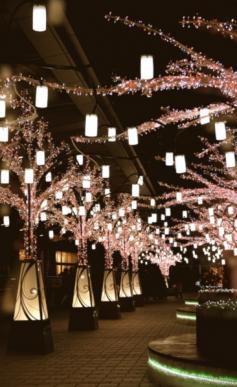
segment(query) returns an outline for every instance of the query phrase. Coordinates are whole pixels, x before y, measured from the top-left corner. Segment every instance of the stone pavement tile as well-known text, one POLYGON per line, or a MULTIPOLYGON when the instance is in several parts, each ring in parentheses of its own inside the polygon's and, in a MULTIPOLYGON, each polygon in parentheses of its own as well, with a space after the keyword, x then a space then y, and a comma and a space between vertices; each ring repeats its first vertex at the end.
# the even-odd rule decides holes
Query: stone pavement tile
POLYGON ((174 302, 167 303, 148 305, 143 308, 138 308, 136 312, 124 314, 121 320, 106 320, 100 321, 100 327, 97 331, 89 332, 67 332, 68 315, 64 313, 53 316, 52 323, 55 345, 55 352, 49 355, 28 357, 24 356, 6 356, 2 347, 1 337, 4 337, 4 327, 0 326, 0 387, 7 387, 55 387, 61 386, 72 387, 95 387, 105 385, 126 387, 135 386, 147 387, 153 386, 146 374, 147 366, 147 343, 159 337, 194 332, 194 327, 177 324, 175 318, 175 311, 178 304, 174 302))

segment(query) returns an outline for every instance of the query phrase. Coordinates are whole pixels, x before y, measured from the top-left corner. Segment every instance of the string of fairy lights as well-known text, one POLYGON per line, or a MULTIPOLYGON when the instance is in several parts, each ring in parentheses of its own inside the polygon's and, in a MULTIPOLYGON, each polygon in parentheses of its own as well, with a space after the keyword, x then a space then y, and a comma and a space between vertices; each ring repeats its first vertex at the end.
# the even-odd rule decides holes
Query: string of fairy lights
MULTIPOLYGON (((155 36, 176 47, 190 58, 168 64, 164 76, 155 77, 153 55, 142 55, 140 61, 140 77, 133 79, 117 77, 112 86, 99 86, 95 89, 67 85, 42 79, 38 80, 23 74, 14 75, 1 80, 0 95, 0 141, 1 145, 0 152, 4 167, 0 170, 0 202, 17 208, 24 223, 26 257, 37 257, 37 241, 35 231, 41 221, 49 227, 49 237, 54 239, 53 225, 62 225, 60 235, 70 234, 78 247, 78 259, 86 263, 86 244, 88 240, 100 242, 105 246, 108 267, 110 267, 112 251, 121 250, 124 267, 128 266, 128 256, 132 257, 133 264, 137 267, 139 256, 159 264, 162 268, 162 273, 167 276, 169 267, 182 259, 188 264, 189 260, 185 255, 192 245, 192 258, 197 259, 199 246, 210 261, 225 264, 222 254, 223 250, 233 250, 237 256, 236 237, 237 224, 234 218, 236 198, 235 184, 236 150, 235 131, 228 128, 225 121, 216 121, 214 125, 216 143, 211 143, 206 139, 201 139, 204 150, 195 155, 196 161, 188 165, 184 154, 166 152, 164 157, 157 156, 168 168, 173 167, 184 183, 188 181, 198 183, 196 188, 186 188, 163 183, 165 194, 156 197, 140 196, 140 188, 144 182, 143 176, 139 176, 137 183, 131 185, 131 193, 112 198, 108 181, 110 177, 110 165, 106 164, 97 169, 83 153, 72 157, 68 144, 55 145, 47 130, 47 123, 38 117, 38 112, 47 109, 50 90, 81 96, 108 96, 140 93, 149 97, 162 90, 175 90, 196 89, 201 87, 218 89, 226 101, 205 106, 182 110, 167 108, 160 117, 128 128, 121 133, 112 125, 108 127, 106 135, 99 133, 100 124, 98 115, 94 113, 85 115, 84 135, 73 136, 72 140, 77 144, 85 143, 89 144, 122 141, 127 140, 130 146, 138 145, 140 136, 156 131, 170 124, 183 128, 209 124, 211 120, 235 111, 237 104, 236 72, 231 68, 226 68, 219 62, 205 56, 150 25, 110 14, 106 15, 106 20, 143 30, 146 34, 155 36), (9 121, 6 116, 6 107, 23 110, 14 121, 9 121), (19 185, 17 193, 11 187, 11 174, 18 178, 19 185), (66 152, 68 156, 67 166, 58 163, 61 154, 66 152), (152 211, 145 222, 138 213, 143 210, 152 211), (24 95, 18 92, 17 87, 21 83, 28 92, 24 95), (179 210, 182 216, 177 219, 173 216, 173 207, 179 210), (34 103, 30 99, 28 90, 35 88, 34 103), (58 172, 54 167, 55 161, 61 168, 58 172)), ((208 29, 235 40, 235 21, 220 24, 217 20, 209 21, 198 17, 181 20, 183 26, 208 29)), ((32 12, 32 27, 34 31, 43 32, 47 29, 47 7, 42 4, 34 4, 32 12)), ((10 227, 10 216, 3 216, 3 226, 10 227)))

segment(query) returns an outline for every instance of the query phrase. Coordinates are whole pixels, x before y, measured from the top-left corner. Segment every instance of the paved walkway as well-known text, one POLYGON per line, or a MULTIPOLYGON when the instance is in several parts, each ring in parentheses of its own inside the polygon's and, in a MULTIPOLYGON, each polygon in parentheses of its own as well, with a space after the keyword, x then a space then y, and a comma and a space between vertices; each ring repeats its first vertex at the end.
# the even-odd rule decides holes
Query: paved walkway
POLYGON ((131 387, 139 386, 144 387, 153 386, 146 375, 147 349, 147 343, 155 338, 184 333, 193 331, 193 327, 177 323, 175 317, 175 311, 178 304, 172 300, 164 303, 148 305, 142 308, 137 308, 136 312, 123 314, 123 319, 115 321, 100 321, 99 331, 67 333, 67 316, 54 318, 52 324, 55 346, 55 353, 44 356, 21 356, 5 355, 5 347, 3 335, 5 327, 1 328, 0 345, 0 387, 7 387, 110 387, 131 387))

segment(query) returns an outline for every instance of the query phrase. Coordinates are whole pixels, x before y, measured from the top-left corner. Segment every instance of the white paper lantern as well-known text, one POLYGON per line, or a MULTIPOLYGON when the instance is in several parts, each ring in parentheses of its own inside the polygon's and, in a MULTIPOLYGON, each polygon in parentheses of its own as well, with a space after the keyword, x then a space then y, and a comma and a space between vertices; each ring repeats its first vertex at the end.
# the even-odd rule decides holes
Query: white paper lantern
POLYGON ((118 210, 119 214, 119 217, 124 217, 125 213, 125 209, 123 207, 119 208, 119 212, 118 210))
POLYGON ((166 152, 165 159, 165 165, 168 166, 173 166, 174 164, 174 156, 173 152, 166 152))
POLYGON ((96 137, 98 133, 98 116, 95 114, 88 114, 86 115, 85 124, 85 136, 90 137, 96 137))
POLYGON ((90 175, 85 175, 84 177, 83 175, 82 183, 82 187, 85 189, 89 189, 91 185, 91 179, 90 175))
POLYGON ((6 103, 5 99, 1 99, 0 97, 0 118, 5 118, 6 114, 6 103))
POLYGON ((0 180, 1 180, 1 184, 9 184, 10 176, 9 170, 5 169, 2 169, 1 172, 1 176, 0 174, 1 179, 0 180))
POLYGON ((156 213, 152 213, 151 215, 152 223, 156 223, 157 221, 157 214, 156 213))
POLYGON ((51 182, 52 180, 52 174, 53 173, 49 172, 45 175, 45 181, 47 182, 51 182))
POLYGON ((188 213, 187 210, 183 210, 182 212, 182 216, 183 218, 187 218, 188 217, 188 213))
POLYGON ((103 165, 102 168, 102 177, 105 178, 109 178, 110 176, 110 166, 108 165, 103 165))
POLYGON ((209 123, 210 121, 210 112, 208 108, 205 108, 201 109, 199 114, 200 120, 200 124, 204 125, 209 123))
POLYGON ((129 145, 137 145, 138 143, 138 135, 137 128, 135 127, 131 127, 133 128, 128 128, 127 135, 128 133, 128 141, 129 145))
POLYGON ((45 164, 45 152, 43 151, 37 151, 36 154, 36 164, 39 166, 41 166, 45 164))
POLYGON ((76 159, 79 165, 83 165, 84 159, 83 155, 79 154, 77 156, 76 154, 76 159))
POLYGON ((89 203, 92 202, 92 193, 90 192, 86 192, 85 197, 85 202, 89 203))
POLYGON ((144 80, 148 80, 153 78, 154 76, 154 63, 153 56, 149 55, 142 55, 140 59, 140 78, 144 80))
POLYGON ((62 208, 62 215, 66 215, 65 216, 71 213, 71 211, 70 207, 69 207, 65 205, 63 205, 62 208))
POLYGON ((160 218, 163 222, 165 219, 165 215, 163 214, 161 214, 160 218))
POLYGON ((209 208, 208 211, 209 216, 214 216, 214 209, 213 208, 209 208))
POLYGON ((232 151, 228 151, 230 152, 226 152, 225 155, 226 163, 226 167, 229 168, 235 167, 236 163, 235 158, 235 153, 232 151))
POLYGON ((53 230, 49 230, 48 234, 49 238, 49 239, 53 239, 54 237, 54 231, 53 230))
POLYGON ((79 213, 78 211, 79 216, 85 216, 86 215, 86 211, 84 206, 79 206, 79 213))
POLYGON ((177 192, 176 195, 176 201, 178 202, 182 202, 182 193, 181 192, 177 192))
POLYGON ((186 163, 185 156, 183 155, 178 155, 176 156, 175 157, 175 165, 176 173, 181 174, 186 172, 186 163))
POLYGON ((108 141, 111 142, 115 142, 116 140, 116 128, 114 127, 109 127, 108 130, 108 141))
POLYGON ((37 32, 42 32, 46 31, 47 21, 47 15, 46 8, 44 5, 40 4, 41 5, 35 5, 33 6, 32 21, 32 29, 37 32))
POLYGON ((227 210, 229 215, 233 215, 234 213, 234 208, 231 206, 229 206, 227 210))
POLYGON ((139 184, 132 184, 132 196, 135 197, 139 197, 140 189, 140 188, 139 184))
POLYGON ((3 216, 3 224, 5 227, 9 227, 10 225, 10 217, 8 216, 3 216))
POLYGON ((234 248, 234 256, 237 256, 237 248, 234 248))
POLYGON ((154 206, 155 208, 156 202, 154 198, 151 198, 150 200, 150 204, 153 208, 154 206))
POLYGON ((203 199, 200 195, 197 200, 198 205, 202 205, 203 203, 203 199))
POLYGON ((138 184, 142 186, 144 183, 144 178, 141 174, 138 179, 137 185, 138 184))
POLYGON ((110 188, 105 188, 104 193, 106 197, 110 197, 111 192, 110 188))
POLYGON ((225 140, 226 138, 226 129, 225 122, 216 122, 215 125, 215 134, 216 140, 221 141, 225 140))
POLYGON ((41 212, 40 215, 40 220, 43 222, 47 220, 47 213, 45 212, 41 212))
POLYGON ((170 208, 166 208, 165 211, 165 213, 166 217, 170 217, 171 215, 171 209, 170 208))
POLYGON ((27 184, 32 184, 34 180, 34 172, 32 168, 27 168, 26 170, 25 168, 24 178, 24 182, 27 184))
POLYGON ((63 192, 61 191, 56 191, 55 195, 55 199, 57 200, 61 200, 63 197, 63 192))
POLYGON ((8 142, 9 136, 9 131, 8 127, 0 127, 0 142, 8 142))
POLYGON ((131 205, 132 209, 135 210, 137 209, 137 201, 136 200, 132 200, 131 205))
POLYGON ((38 85, 36 88, 35 106, 39 108, 47 108, 48 104, 48 87, 44 85, 38 85))

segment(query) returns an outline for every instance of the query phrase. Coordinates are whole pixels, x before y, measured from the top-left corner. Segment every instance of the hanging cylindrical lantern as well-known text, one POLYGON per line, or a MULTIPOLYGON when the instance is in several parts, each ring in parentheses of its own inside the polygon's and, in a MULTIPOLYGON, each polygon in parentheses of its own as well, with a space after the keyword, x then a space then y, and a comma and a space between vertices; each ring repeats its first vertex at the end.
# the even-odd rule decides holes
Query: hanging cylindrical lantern
POLYGON ((226 167, 229 168, 235 167, 236 163, 235 157, 235 153, 232 151, 228 151, 230 152, 226 152, 225 155, 226 163, 226 167))
POLYGON ((148 80, 153 78, 154 76, 154 63, 153 56, 151 55, 142 55, 140 59, 140 78, 144 80, 148 80))
POLYGON ((48 104, 48 87, 44 85, 38 85, 36 88, 35 105, 36 107, 41 108, 47 108, 48 104))
POLYGON ((85 216, 86 215, 86 211, 84 206, 79 206, 79 211, 78 212, 79 216, 85 216))
POLYGON ((131 208, 134 210, 138 209, 137 208, 137 200, 132 200, 131 204, 131 208))
POLYGON ((215 125, 215 134, 216 140, 221 141, 225 140, 226 138, 226 129, 225 122, 216 122, 215 125))
POLYGON ((102 177, 105 178, 109 178, 110 176, 110 166, 108 165, 103 165, 102 168, 102 177))
POLYGON ((92 202, 92 193, 90 192, 86 192, 85 197, 85 202, 89 203, 92 202))
POLYGON ((49 230, 48 234, 49 238, 49 239, 53 239, 54 237, 54 231, 53 230, 49 230))
POLYGON ((171 209, 169 208, 165 208, 165 213, 166 217, 170 217, 171 215, 171 209))
POLYGON ((39 150, 41 151, 37 151, 36 154, 36 164, 39 166, 43 166, 45 163, 45 151, 39 150))
POLYGON ((178 155, 176 156, 175 157, 175 165, 176 173, 181 174, 186 172, 186 163, 185 156, 183 155, 178 155))
POLYGON ((9 184, 10 176, 9 170, 5 169, 2 169, 1 172, 0 176, 0 180, 1 184, 9 184))
POLYGON ((32 184, 34 180, 34 170, 31 168, 27 168, 26 170, 25 168, 24 178, 24 182, 27 184, 32 184))
POLYGON ((45 5, 41 4, 35 4, 34 6, 33 4, 32 21, 32 29, 37 32, 42 32, 46 31, 47 21, 47 13, 45 5))
POLYGON ((51 182, 52 180, 52 174, 53 173, 49 172, 45 175, 45 181, 47 182, 51 182))
POLYGON ((135 127, 130 127, 132 128, 128 128, 127 135, 128 133, 128 141, 129 145, 137 145, 138 143, 138 135, 137 128, 135 127))
POLYGON ((0 142, 8 142, 9 136, 9 131, 8 127, 0 127, 0 142))
POLYGON ((114 127, 109 127, 108 130, 108 141, 111 142, 115 142, 116 140, 116 128, 114 127))
POLYGON ((200 120, 200 124, 204 125, 209 123, 210 121, 210 112, 208 108, 202 108, 204 109, 200 109, 199 116, 200 120))
POLYGON ((47 220, 47 213, 45 212, 41 212, 40 215, 40 219, 43 223, 44 222, 47 220))
POLYGON ((95 114, 87 114, 85 120, 85 136, 90 137, 96 137, 98 133, 98 116, 95 114))
POLYGON ((82 187, 85 189, 89 189, 91 185, 91 179, 90 175, 85 175, 84 177, 83 175, 82 183, 82 187))
POLYGON ((182 193, 181 192, 177 192, 176 195, 176 201, 178 202, 182 202, 182 193))
POLYGON ((173 166, 174 164, 174 156, 173 152, 166 152, 165 159, 165 165, 168 166, 173 166))
POLYGON ((132 184, 132 197, 139 197, 140 192, 140 188, 139 184, 132 184))
POLYGON ((0 118, 5 118, 6 114, 6 103, 5 99, 4 99, 0 97, 0 118))
POLYGON ((5 227, 9 227, 10 225, 10 217, 6 215, 4 216, 3 217, 3 224, 5 227))
POLYGON ((77 156, 76 154, 76 159, 79 165, 83 165, 83 160, 84 162, 83 158, 84 159, 83 155, 79 154, 77 156))

